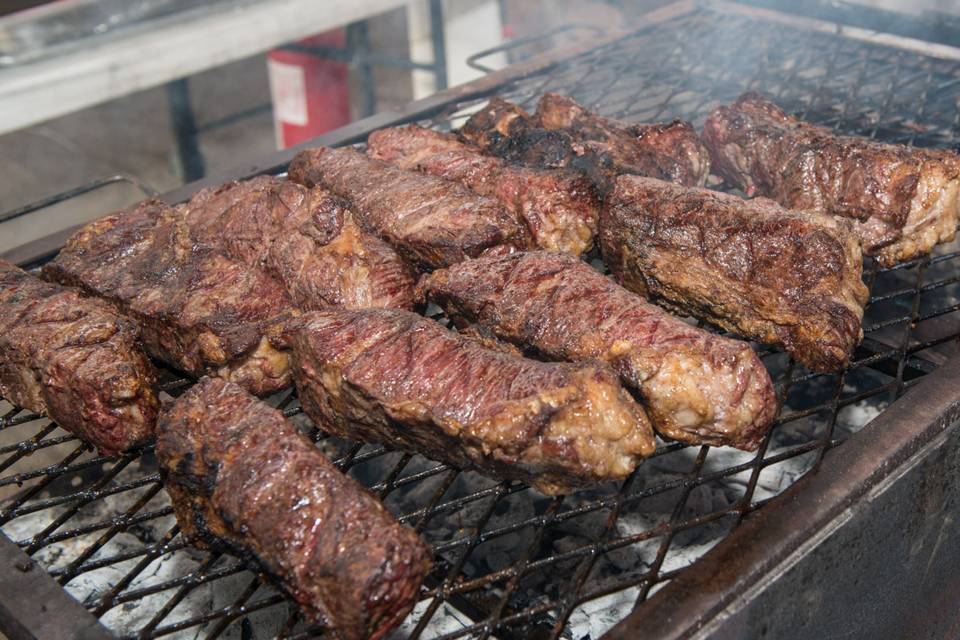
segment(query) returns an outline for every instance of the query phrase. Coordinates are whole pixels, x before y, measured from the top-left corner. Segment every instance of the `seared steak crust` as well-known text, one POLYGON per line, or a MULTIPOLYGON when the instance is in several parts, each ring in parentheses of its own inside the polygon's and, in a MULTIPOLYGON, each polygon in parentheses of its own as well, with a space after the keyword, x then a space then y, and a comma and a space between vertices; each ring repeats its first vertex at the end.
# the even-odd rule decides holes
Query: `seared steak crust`
POLYGON ((140 347, 136 329, 103 302, 83 297, 76 291, 43 281, 0 259, 0 395, 16 405, 49 417, 66 430, 96 447, 105 455, 113 455, 138 446, 152 437, 158 408, 153 370, 140 347))
POLYGON ((428 297, 459 321, 477 322, 492 329, 497 336, 550 357, 576 361, 594 358, 608 362, 619 374, 623 383, 639 392, 656 428, 662 435, 694 444, 729 445, 753 451, 759 444, 776 414, 776 400, 769 374, 749 345, 694 328, 619 286, 576 257, 552 252, 529 252, 500 257, 479 258, 435 272, 420 282, 428 297))
POLYGON ((585 109, 569 97, 547 92, 540 100, 534 117, 517 106, 498 98, 493 98, 486 107, 472 116, 460 131, 461 137, 506 160, 537 167, 569 167, 586 173, 601 191, 609 190, 616 176, 627 173, 655 177, 688 185, 703 185, 709 172, 709 157, 691 125, 681 120, 666 124, 630 124, 597 115, 585 109))
POLYGON ((257 564, 297 602, 312 621, 327 623, 349 640, 381 639, 410 612, 418 597, 420 584, 430 565, 430 551, 412 530, 400 525, 374 496, 341 472, 279 412, 250 395, 238 386, 219 379, 205 378, 176 401, 165 406, 158 425, 157 455, 165 487, 171 496, 183 535, 197 546, 223 548, 257 564))
POLYGON ((703 136, 719 176, 748 193, 767 196, 792 209, 810 209, 847 217, 853 221, 864 252, 887 266, 928 253, 938 243, 953 239, 958 221, 960 160, 955 153, 886 144, 860 137, 835 135, 831 130, 807 124, 789 115, 759 95, 748 92, 732 104, 716 108, 706 121, 703 136))
POLYGON ((45 278, 80 287, 91 294, 108 300, 140 326, 143 342, 151 355, 195 376, 211 373, 236 382, 258 395, 268 394, 289 385, 289 357, 276 347, 276 339, 293 306, 279 283, 260 269, 251 268, 194 242, 180 213, 157 201, 146 201, 129 210, 94 221, 73 235, 56 259, 43 268, 45 278))
POLYGON ((672 307, 757 341, 783 346, 794 358, 816 372, 842 370, 862 336, 861 322, 868 292, 861 279, 862 263, 859 245, 848 221, 812 212, 787 210, 764 198, 746 201, 734 195, 681 186, 646 178, 625 175, 618 179, 601 216, 601 248, 607 265, 626 288, 658 298, 672 307))
POLYGON ((422 267, 431 268, 450 265, 489 250, 506 251, 527 247, 529 241, 519 222, 495 200, 475 194, 461 185, 435 177, 402 170, 392 165, 371 159, 352 148, 318 148, 299 152, 289 166, 289 178, 309 187, 322 186, 350 202, 360 224, 392 245, 406 258, 422 267))
POLYGON ((508 163, 501 159, 483 153, 472 145, 464 144, 455 136, 412 125, 377 130, 368 137, 367 152, 370 157, 392 163, 403 169, 419 171, 462 184, 478 194, 495 198, 522 222, 538 247, 545 249, 564 251, 577 255, 588 251, 592 245, 599 214, 599 201, 590 182, 577 172, 562 170, 542 170, 508 163))
POLYGON ((270 176, 260 176, 247 181, 228 183, 217 188, 201 190, 188 202, 179 206, 192 235, 200 243, 213 248, 246 265, 264 267, 284 285, 290 298, 302 309, 316 309, 331 305, 355 308, 378 307, 412 308, 415 281, 412 270, 388 244, 358 228, 344 201, 321 189, 310 190, 296 183, 270 176))
POLYGON ((568 364, 538 362, 488 348, 413 313, 384 310, 333 310, 307 313, 293 326, 294 378, 304 410, 333 434, 384 443, 462 467, 472 467, 504 478, 525 480, 546 494, 561 494, 579 486, 626 477, 641 459, 653 451, 655 443, 646 415, 620 386, 613 371, 601 363, 568 364))

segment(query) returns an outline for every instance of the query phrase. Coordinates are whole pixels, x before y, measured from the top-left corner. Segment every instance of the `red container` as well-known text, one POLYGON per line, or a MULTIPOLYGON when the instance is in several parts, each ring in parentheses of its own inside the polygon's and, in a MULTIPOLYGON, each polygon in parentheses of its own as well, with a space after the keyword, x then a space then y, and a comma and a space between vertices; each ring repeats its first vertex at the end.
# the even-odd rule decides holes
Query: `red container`
MULTIPOLYGON (((279 49, 268 52, 268 70, 273 109, 277 148, 286 148, 342 126, 350 122, 349 70, 346 63, 321 58, 307 53, 279 49)), ((344 47, 346 42, 345 31, 341 29, 309 37, 298 42, 299 46, 344 47)))

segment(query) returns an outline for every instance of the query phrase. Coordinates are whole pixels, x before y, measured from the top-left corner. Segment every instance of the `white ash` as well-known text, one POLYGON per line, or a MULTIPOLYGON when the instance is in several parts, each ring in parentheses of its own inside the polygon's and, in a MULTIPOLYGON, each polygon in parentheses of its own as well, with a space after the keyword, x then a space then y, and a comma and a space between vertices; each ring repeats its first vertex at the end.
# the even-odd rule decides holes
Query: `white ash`
MULTIPOLYGON (((642 465, 628 492, 651 490, 651 494, 623 506, 612 528, 609 524, 610 509, 603 508, 553 522, 537 539, 536 518, 547 513, 554 501, 528 488, 509 493, 498 501, 481 530, 486 534, 528 519, 534 522, 478 544, 463 564, 462 579, 470 580, 508 569, 524 558, 532 561, 568 553, 573 556, 524 575, 510 596, 509 607, 515 611, 560 598, 573 576, 589 562, 576 552, 596 542, 638 538, 596 556, 580 594, 585 596, 625 582, 634 586, 578 605, 571 613, 563 637, 575 640, 597 639, 631 611, 640 592, 637 586, 652 568, 665 538, 648 533, 669 521, 684 489, 682 483, 695 467, 699 449, 691 447, 656 456, 642 465), (652 492, 673 481, 677 486, 652 492)), ((446 547, 438 556, 438 568, 446 572, 468 546, 450 542, 469 540, 496 498, 491 494, 429 517, 421 530, 426 541, 446 547)), ((256 577, 243 571, 195 587, 160 623, 161 627, 231 605, 256 577)), ((746 493, 752 468, 692 487, 679 521, 735 507, 746 493)), ((735 524, 730 516, 675 534, 659 570, 665 573, 691 564, 721 540, 735 524)), ((100 620, 116 635, 136 635, 178 591, 174 588, 112 607, 100 620)), ((187 547, 154 559, 123 592, 144 588, 196 572, 207 555, 187 547)), ((94 604, 142 560, 138 557, 81 574, 68 583, 66 591, 82 602, 94 604)), ((175 523, 171 514, 142 523, 113 537, 89 561, 139 549, 162 539, 175 523)), ((816 451, 769 466, 760 473, 752 499, 759 502, 782 492, 811 467, 816 451)), ((279 604, 254 612, 228 627, 225 638, 274 638, 290 614, 290 604, 279 604)), ((412 514, 426 506, 446 477, 446 469, 428 478, 394 488, 384 500, 395 514, 412 514)), ((825 436, 823 415, 816 414, 778 426, 771 438, 767 457, 825 436)), ((70 529, 123 514, 150 487, 143 487, 104 498, 86 506, 60 529, 70 529)), ((49 570, 66 567, 104 532, 100 530, 44 547, 33 557, 49 570)), ((887 406, 887 397, 875 396, 840 409, 833 435, 838 438, 858 430, 887 406)), ((449 600, 439 604, 422 637, 430 638, 464 629, 475 622, 449 600)), ((13 540, 24 540, 37 533, 69 507, 63 506, 16 518, 1 528, 13 540)), ((402 459, 402 454, 390 452, 352 466, 349 473, 368 485, 380 484, 402 459)), ((752 460, 756 455, 727 448, 710 449, 699 472, 703 477, 752 460)), ((449 502, 499 485, 496 481, 475 473, 460 473, 440 501, 449 502)), ((618 493, 614 485, 568 495, 555 510, 561 515, 618 493)), ((821 389, 809 382, 803 397, 790 399, 785 414, 825 400, 818 395, 831 390, 827 379, 821 389)), ((489 605, 505 595, 506 577, 463 597, 489 605)), ((156 471, 151 458, 144 458, 122 471, 112 483, 123 483, 156 471)), ((413 630, 430 604, 426 599, 390 638, 403 638, 413 630)), ((436 468, 435 463, 415 455, 404 467, 399 478, 436 468)), ((331 438, 322 441, 320 447, 335 459, 349 450, 349 442, 331 438)), ((207 633, 217 621, 174 632, 170 638, 197 638, 207 633)), ((162 490, 141 511, 161 509, 170 503, 162 490)), ((877 380, 857 380, 844 386, 844 395, 854 394, 877 380)), ((552 625, 558 612, 549 611, 531 624, 552 625)), ((262 586, 246 603, 253 603, 274 593, 262 586)), ((224 555, 211 569, 229 566, 237 560, 224 555)), ((420 523, 420 516, 405 520, 412 527, 420 523)), ((92 472, 84 478, 87 483, 98 475, 92 472)), ((374 449, 364 446, 359 457, 374 449)), ((294 420, 309 426, 301 416, 294 420)))

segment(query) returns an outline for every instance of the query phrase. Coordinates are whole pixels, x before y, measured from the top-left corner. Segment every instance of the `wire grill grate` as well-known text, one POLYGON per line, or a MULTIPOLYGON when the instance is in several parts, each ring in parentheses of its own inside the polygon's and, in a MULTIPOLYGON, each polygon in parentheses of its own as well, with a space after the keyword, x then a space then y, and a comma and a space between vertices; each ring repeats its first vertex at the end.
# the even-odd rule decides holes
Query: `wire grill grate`
MULTIPOLYGON (((882 270, 868 264, 865 275, 872 296, 864 322, 865 339, 849 369, 841 375, 814 375, 776 351, 760 349, 783 404, 776 425, 757 453, 665 444, 624 483, 550 499, 516 483, 502 483, 414 456, 331 438, 313 428, 290 393, 272 399, 340 465, 378 494, 391 510, 435 547, 437 561, 418 606, 398 633, 404 637, 597 637, 725 536, 738 522, 820 464, 823 456, 952 354, 960 328, 960 244, 940 247, 932 257, 882 270)), ((182 542, 150 448, 112 460, 99 457, 47 421, 2 403, 0 407, 0 528, 117 635, 128 637, 309 637, 323 631, 305 626, 294 606, 230 556, 194 551, 182 542), (60 461, 47 467, 32 462, 39 451, 60 461)), ((680 117, 701 125, 708 110, 750 88, 770 93, 787 110, 839 130, 897 143, 944 147, 958 143, 960 67, 955 63, 752 18, 703 9, 508 84, 496 92, 531 109, 543 91, 561 91, 603 114, 642 122, 680 117)), ((441 129, 457 125, 482 101, 454 104, 424 123, 441 129)), ((174 397, 191 383, 171 373, 162 381, 166 392, 174 397)))

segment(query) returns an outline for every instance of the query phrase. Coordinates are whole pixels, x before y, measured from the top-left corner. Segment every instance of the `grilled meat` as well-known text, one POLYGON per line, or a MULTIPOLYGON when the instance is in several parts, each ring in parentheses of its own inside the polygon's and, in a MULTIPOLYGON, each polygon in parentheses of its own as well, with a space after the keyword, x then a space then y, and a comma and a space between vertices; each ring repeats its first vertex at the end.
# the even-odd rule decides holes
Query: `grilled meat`
POLYGON ((193 238, 244 264, 265 268, 285 286, 287 293, 297 306, 304 309, 314 309, 332 305, 355 308, 376 307, 412 308, 415 281, 411 268, 382 240, 361 230, 356 224, 344 201, 321 189, 309 190, 299 184, 269 176, 260 176, 247 181, 228 183, 215 189, 202 190, 180 208, 193 238))
POLYGON ((960 191, 960 159, 952 152, 908 148, 852 136, 838 136, 831 131, 805 123, 789 115, 757 94, 744 94, 735 103, 713 110, 704 127, 703 140, 709 149, 717 172, 728 182, 743 189, 749 195, 769 196, 788 208, 818 210, 852 219, 864 252, 887 266, 928 253, 937 243, 952 240, 957 226, 960 191))
POLYGON ((626 173, 655 177, 688 185, 703 185, 709 172, 709 158, 690 124, 682 121, 665 124, 629 124, 597 115, 585 109, 568 97, 547 92, 541 99, 535 115, 530 115, 517 106, 498 98, 493 98, 486 107, 472 116, 460 131, 461 137, 506 160, 536 167, 569 167, 584 172, 602 192, 608 191, 617 175, 626 173))
POLYGON ((395 247, 403 256, 422 267, 430 268, 450 265, 491 250, 504 251, 527 247, 529 242, 519 222, 495 200, 475 194, 462 186, 439 178, 401 170, 389 164, 370 159, 354 149, 317 148, 299 152, 289 166, 290 179, 310 187, 321 186, 349 200, 360 224, 395 247))
POLYGON ((605 262, 625 287, 642 294, 654 296, 669 306, 759 342, 782 346, 797 360, 816 372, 842 370, 862 336, 861 322, 868 292, 861 279, 862 263, 860 248, 849 221, 811 212, 787 210, 764 198, 746 201, 736 196, 634 176, 619 177, 602 213, 600 241, 605 262))
POLYGON ((140 347, 134 326, 100 301, 83 297, 76 291, 43 281, 0 259, 0 395, 16 405, 49 417, 66 430, 96 447, 105 455, 117 454, 142 444, 152 436, 158 407, 153 370, 140 347))
POLYGON ((488 327, 498 336, 552 358, 577 361, 594 358, 607 362, 616 370, 625 385, 638 391, 658 433, 693 444, 730 445, 749 450, 756 449, 776 414, 776 400, 770 376, 749 345, 692 327, 621 287, 575 257, 553 252, 529 252, 500 257, 478 258, 435 272, 420 282, 428 297, 459 321, 476 322, 488 327))
POLYGON ((472 467, 504 478, 525 480, 546 494, 564 493, 575 487, 627 477, 641 458, 651 453, 656 445, 645 413, 620 386, 613 371, 601 363, 570 364, 537 362, 485 347, 417 314, 388 310, 333 310, 308 313, 292 326, 294 378, 304 411, 334 434, 387 444, 462 467, 472 467))
POLYGON ((535 244, 540 248, 563 251, 578 255, 589 250, 592 245, 599 214, 599 202, 589 181, 576 172, 543 170, 509 164, 503 160, 483 153, 471 145, 464 144, 456 136, 411 125, 374 131, 368 139, 367 154, 374 158, 392 163, 406 170, 414 170, 461 183, 476 193, 495 198, 524 224, 535 244))
POLYGON ((311 621, 326 622, 349 640, 381 639, 410 612, 417 599, 422 579, 430 567, 430 552, 413 531, 399 524, 373 495, 337 469, 318 449, 276 410, 253 397, 237 385, 207 377, 165 408, 158 425, 157 455, 163 479, 184 536, 199 547, 223 548, 253 562, 271 577, 301 606, 311 621))
POLYGON ((534 117, 544 129, 570 131, 574 139, 585 147, 587 155, 594 155, 596 164, 608 164, 606 185, 618 174, 628 173, 660 178, 686 185, 703 185, 709 172, 709 156, 690 123, 678 120, 665 124, 629 124, 592 113, 575 102, 572 98, 554 93, 545 93, 540 100, 534 117))
POLYGON ((276 347, 282 323, 290 317, 292 304, 279 283, 259 269, 251 268, 194 242, 180 213, 157 201, 146 201, 129 210, 94 221, 76 233, 43 272, 46 278, 85 289, 88 293, 108 300, 140 327, 144 345, 153 356, 195 376, 211 373, 236 382, 260 396, 289 385, 289 355, 276 347))

